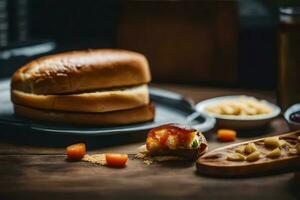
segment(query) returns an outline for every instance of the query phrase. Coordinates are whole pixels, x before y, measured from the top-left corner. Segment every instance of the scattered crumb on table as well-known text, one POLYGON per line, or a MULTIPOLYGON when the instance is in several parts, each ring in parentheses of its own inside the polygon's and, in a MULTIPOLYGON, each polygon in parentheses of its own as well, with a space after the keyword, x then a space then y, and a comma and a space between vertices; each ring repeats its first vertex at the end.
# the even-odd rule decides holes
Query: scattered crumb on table
POLYGON ((103 165, 103 166, 107 164, 106 161, 106 155, 104 154, 95 154, 91 155, 87 154, 81 159, 84 161, 96 164, 103 165))
POLYGON ((149 165, 153 163, 154 161, 158 162, 169 161, 180 160, 184 160, 183 158, 176 156, 151 156, 149 155, 149 151, 147 150, 146 145, 143 145, 138 148, 138 152, 135 156, 135 158, 143 160, 143 162, 145 165, 149 165))

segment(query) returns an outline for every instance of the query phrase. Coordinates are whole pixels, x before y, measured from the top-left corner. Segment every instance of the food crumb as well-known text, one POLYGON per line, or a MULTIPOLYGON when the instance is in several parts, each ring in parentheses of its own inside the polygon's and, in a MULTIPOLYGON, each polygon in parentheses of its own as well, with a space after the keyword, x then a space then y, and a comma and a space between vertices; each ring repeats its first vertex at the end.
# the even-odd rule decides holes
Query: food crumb
POLYGON ((87 154, 81 159, 84 161, 89 162, 95 164, 101 165, 103 166, 107 164, 106 161, 106 154, 95 154, 91 155, 87 154))
POLYGON ((154 161, 159 162, 169 161, 180 160, 184 160, 183 158, 176 156, 149 156, 149 154, 148 150, 147 150, 145 145, 143 145, 138 148, 138 152, 135 156, 136 159, 141 159, 145 165, 148 165, 153 164, 154 161))
POLYGON ((146 145, 143 145, 138 148, 138 152, 134 157, 134 158, 143 160, 143 162, 145 165, 149 165, 153 163, 153 159, 148 155, 149 153, 146 147, 146 145))
POLYGON ((148 156, 147 155, 147 154, 138 152, 134 157, 138 159, 143 159, 148 156))
POLYGON ((148 154, 149 152, 147 149, 146 145, 144 145, 146 144, 142 145, 139 147, 138 148, 138 153, 144 154, 148 154))
POLYGON ((146 165, 149 165, 153 163, 153 160, 151 159, 147 159, 142 162, 146 165))

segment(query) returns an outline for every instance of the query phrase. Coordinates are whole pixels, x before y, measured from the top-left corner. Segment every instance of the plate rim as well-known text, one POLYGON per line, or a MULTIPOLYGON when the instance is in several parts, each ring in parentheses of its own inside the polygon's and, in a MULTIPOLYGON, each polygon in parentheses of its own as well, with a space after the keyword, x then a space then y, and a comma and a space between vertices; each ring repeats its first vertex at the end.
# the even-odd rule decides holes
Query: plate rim
MULTIPOLYGON (((44 134, 70 135, 85 136, 102 136, 118 134, 127 133, 133 133, 145 131, 165 123, 168 123, 163 121, 159 122, 146 122, 140 127, 134 125, 129 127, 125 126, 122 129, 122 126, 114 126, 119 129, 109 129, 115 127, 101 127, 97 130, 92 130, 98 127, 86 127, 87 129, 90 128, 90 130, 71 130, 76 128, 76 126, 65 130, 64 127, 51 128, 46 125, 40 124, 36 121, 29 121, 17 120, 15 121, 11 120, 0 119, 0 126, 5 126, 9 125, 11 129, 20 126, 25 129, 35 133, 44 134), (108 130, 102 130, 106 128, 108 130), (150 123, 146 125, 145 123, 150 123)), ((149 87, 149 93, 152 100, 154 94, 155 98, 161 98, 165 100, 173 101, 179 103, 184 103, 184 108, 179 108, 163 103, 161 103, 165 106, 172 107, 179 111, 184 110, 189 116, 197 111, 196 110, 193 101, 189 98, 187 98, 182 95, 178 93, 150 86, 149 87)), ((194 126, 202 127, 204 132, 209 131, 214 128, 215 124, 215 118, 211 116, 204 113, 199 113, 199 118, 200 116, 204 119, 204 123, 197 124, 194 126)), ((3 80, 0 80, 1 83, 5 81, 9 82, 11 79, 7 79, 3 80)), ((183 121, 187 121, 186 119, 183 121)))

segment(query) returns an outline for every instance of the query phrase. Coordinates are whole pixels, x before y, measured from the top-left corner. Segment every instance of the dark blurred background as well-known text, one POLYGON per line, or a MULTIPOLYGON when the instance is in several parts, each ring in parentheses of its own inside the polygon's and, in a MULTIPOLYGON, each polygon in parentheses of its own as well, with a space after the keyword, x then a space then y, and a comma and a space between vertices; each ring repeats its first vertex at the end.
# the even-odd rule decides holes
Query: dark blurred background
POLYGON ((154 82, 161 82, 242 87, 248 88, 271 89, 276 87, 277 55, 278 7, 272 1, 252 0, 230 1, 137 1, 85 0, 0 0, 0 77, 10 76, 19 67, 38 56, 69 50, 93 48, 121 48, 138 51, 146 55, 150 63, 154 82))

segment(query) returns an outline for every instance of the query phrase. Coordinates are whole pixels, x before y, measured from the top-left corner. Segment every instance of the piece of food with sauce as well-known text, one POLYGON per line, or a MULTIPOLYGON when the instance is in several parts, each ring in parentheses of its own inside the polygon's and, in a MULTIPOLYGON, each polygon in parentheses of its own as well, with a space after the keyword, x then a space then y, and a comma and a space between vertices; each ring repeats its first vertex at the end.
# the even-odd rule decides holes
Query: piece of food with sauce
POLYGON ((146 142, 146 146, 150 154, 154 156, 159 155, 174 156, 178 156, 183 157, 189 160, 197 159, 199 156, 207 151, 207 142, 204 136, 197 130, 187 126, 179 124, 167 124, 155 128, 151 130, 148 134, 147 140, 146 142))

